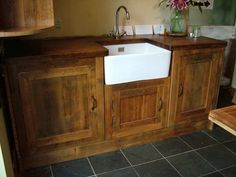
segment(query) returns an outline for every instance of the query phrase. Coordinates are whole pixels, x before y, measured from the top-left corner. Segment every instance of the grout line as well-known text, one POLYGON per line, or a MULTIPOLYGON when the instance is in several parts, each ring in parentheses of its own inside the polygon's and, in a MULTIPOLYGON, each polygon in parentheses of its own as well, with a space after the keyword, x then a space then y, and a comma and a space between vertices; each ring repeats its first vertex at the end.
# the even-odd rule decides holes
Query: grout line
POLYGON ((189 144, 179 137, 179 139, 189 147, 191 147, 194 151, 199 150, 210 147, 220 145, 222 144, 218 142, 213 144, 212 144, 198 148, 195 148, 195 149, 189 145, 189 144))
POLYGON ((206 132, 204 131, 200 131, 209 137, 213 139, 219 143, 221 143, 221 142, 206 132))
MULTIPOLYGON (((193 147, 189 144, 183 139, 180 137, 178 137, 181 141, 185 143, 188 147, 190 147, 195 150, 197 150, 207 147, 219 144, 221 143, 218 141, 214 138, 213 138, 207 134, 206 134, 207 136, 212 139, 216 141, 217 142, 215 142, 212 144, 204 146, 199 148, 195 148, 193 147)), ((199 131, 202 132, 204 135, 205 133, 203 133, 203 131, 199 131)))
POLYGON ((132 167, 130 166, 126 166, 128 167, 118 168, 120 169, 115 169, 113 170, 100 173, 96 174, 98 175, 101 175, 113 172, 118 172, 116 171, 124 170, 132 167))
POLYGON ((201 132, 202 132, 210 137, 216 141, 221 144, 229 142, 234 141, 236 140, 236 138, 230 139, 231 140, 226 140, 221 142, 206 132, 207 131, 202 130, 201 132))
POLYGON ((131 163, 125 155, 123 151, 122 150, 121 148, 120 151, 121 153, 127 161, 132 168, 132 164, 131 163))
POLYGON ((221 172, 224 170, 234 167, 236 167, 235 163, 234 165, 224 168, 220 169, 219 172, 221 174, 225 177, 225 175, 221 172))
POLYGON ((150 160, 152 161, 145 162, 138 164, 132 166, 135 167, 147 164, 161 160, 164 160, 164 158, 159 158, 161 159, 150 160))
POLYGON ((96 177, 97 177, 97 176, 93 167, 88 157, 87 156, 87 160, 95 176, 96 177))
POLYGON ((202 156, 199 152, 195 151, 199 157, 200 157, 205 161, 212 167, 217 171, 214 172, 217 172, 224 176, 220 171, 219 169, 218 169, 206 159, 202 156))
POLYGON ((52 168, 52 165, 50 165, 50 167, 51 177, 55 177, 54 176, 52 168))
MULTIPOLYGON (((208 164, 214 169, 216 170, 213 172, 218 172, 217 168, 216 168, 208 161, 198 152, 197 151, 198 149, 202 149, 200 148, 196 149, 193 151, 202 159, 206 162, 208 163, 206 164, 208 164)), ((180 140, 187 145, 187 146, 192 148, 190 145, 181 138, 179 137, 180 140)), ((204 148, 211 146, 210 144, 209 146, 205 146, 204 148)), ((216 145, 215 143, 214 145, 216 145)))
POLYGON ((140 177, 139 173, 137 171, 129 160, 126 156, 122 150, 121 148, 120 151, 125 158, 128 162, 138 177, 140 177))
POLYGON ((186 145, 193 150, 194 150, 194 148, 186 142, 180 137, 178 136, 177 138, 186 145))
POLYGON ((223 170, 236 166, 236 165, 234 165, 224 168, 218 170, 218 171, 222 176, 226 177, 222 172, 223 170))
POLYGON ((235 137, 234 139, 228 140, 223 141, 222 144, 224 143, 228 143, 234 141, 236 141, 235 137))
POLYGON ((167 162, 167 164, 168 162, 170 166, 182 177, 183 177, 181 173, 174 167, 174 164, 173 166, 165 156, 164 158, 164 156, 151 142, 151 144, 157 152, 161 154, 161 155, 167 162))
MULTIPOLYGON (((236 152, 233 151, 225 145, 223 144, 225 143, 235 141, 233 140, 228 140, 221 142, 216 139, 208 134, 207 132, 201 131, 202 132, 213 139, 218 142, 218 145, 222 145, 228 150, 235 155, 236 155, 236 152)), ((197 148, 199 149, 195 149, 197 150, 201 149, 201 148, 197 148)), ((202 148, 204 148, 209 146, 206 146, 202 148)), ((184 139, 183 142, 185 142, 184 139)), ((182 140, 181 137, 180 139, 182 140)), ((215 145, 217 144, 212 144, 215 145)))
MULTIPOLYGON (((200 157, 205 161, 212 167, 216 170, 216 171, 209 173, 209 174, 217 172, 224 176, 225 176, 225 175, 221 173, 221 170, 223 169, 219 169, 219 170, 215 167, 208 161, 198 152, 196 151, 198 150, 213 146, 220 145, 224 145, 222 143, 218 141, 214 138, 212 139, 215 139, 217 142, 217 144, 210 145, 200 148, 198 148, 194 150, 198 155, 200 157)), ((190 145, 181 138, 179 137, 180 140, 188 146, 191 147, 190 145)), ((206 175, 208 174, 204 174, 200 176, 206 175)), ((224 169, 230 168, 231 167, 228 167, 224 169)), ((211 135, 206 134, 209 136, 211 135)), ((232 165, 235 166, 236 166, 236 165, 232 165)))
MULTIPOLYGON (((213 174, 218 172, 219 171, 214 171, 212 172, 200 175, 199 177, 202 177, 213 174)), ((220 172, 220 174, 221 174, 221 173, 220 172)), ((223 174, 223 176, 224 176, 224 175, 223 174)))
POLYGON ((199 152, 195 151, 196 154, 202 159, 206 162, 217 171, 218 171, 218 169, 212 165, 209 161, 206 161, 208 160, 204 158, 199 152))
POLYGON ((228 150, 235 155, 236 155, 236 152, 235 152, 225 145, 224 143, 229 143, 235 141, 234 139, 233 141, 223 142, 222 143, 223 146, 228 150))

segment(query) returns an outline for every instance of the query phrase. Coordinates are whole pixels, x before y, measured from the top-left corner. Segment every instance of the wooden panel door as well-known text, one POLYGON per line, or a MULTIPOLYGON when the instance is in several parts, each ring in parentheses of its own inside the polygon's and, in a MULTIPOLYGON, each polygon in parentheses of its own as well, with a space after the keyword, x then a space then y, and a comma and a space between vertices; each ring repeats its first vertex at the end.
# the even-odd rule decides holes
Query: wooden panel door
POLYGON ((21 147, 20 150, 23 156, 42 152, 53 148, 66 146, 72 143, 77 143, 77 145, 97 141, 103 139, 103 115, 99 111, 103 110, 103 96, 101 96, 103 92, 102 88, 103 84, 100 79, 101 79, 102 75, 98 76, 98 72, 96 66, 96 58, 88 58, 86 59, 79 59, 72 62, 68 61, 62 61, 60 66, 55 65, 44 64, 42 69, 38 66, 29 64, 25 67, 21 65, 17 66, 17 74, 18 88, 17 93, 19 96, 18 105, 14 105, 21 107, 20 114, 15 116, 16 121, 22 123, 17 125, 17 130, 21 147), (35 69, 31 67, 36 67, 35 69))
POLYGON ((138 134, 139 133, 155 130, 165 127, 165 118, 167 117, 166 112, 168 108, 168 104, 169 84, 168 86, 169 79, 165 79, 157 81, 146 81, 124 84, 109 87, 108 85, 106 91, 106 103, 107 109, 106 120, 111 122, 107 125, 110 127, 110 132, 107 133, 113 137, 119 137, 138 134))
POLYGON ((178 122, 183 122, 206 118, 209 112, 216 103, 217 99, 216 98, 218 94, 220 74, 220 63, 222 60, 222 52, 216 51, 209 49, 204 49, 202 50, 186 51, 182 51, 174 53, 173 69, 172 74, 173 78, 171 94, 171 100, 170 104, 173 105, 170 111, 170 124, 178 122))

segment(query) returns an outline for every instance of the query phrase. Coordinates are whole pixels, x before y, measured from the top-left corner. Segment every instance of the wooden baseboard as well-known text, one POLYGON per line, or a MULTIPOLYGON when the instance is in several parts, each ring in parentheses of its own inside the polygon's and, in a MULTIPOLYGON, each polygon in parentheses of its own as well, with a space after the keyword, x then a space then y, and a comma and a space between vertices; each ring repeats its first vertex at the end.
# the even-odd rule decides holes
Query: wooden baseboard
POLYGON ((209 128, 209 120, 203 120, 201 121, 194 122, 187 124, 181 124, 173 127, 165 128, 158 130, 144 133, 140 134, 132 135, 125 137, 118 138, 111 140, 104 140, 104 141, 86 145, 87 146, 76 146, 66 147, 49 152, 45 152, 26 157, 22 161, 23 169, 27 169, 45 165, 50 164, 81 158, 107 152, 118 150, 121 148, 129 147, 129 146, 148 143, 168 138, 169 137, 178 136, 200 130, 209 128))

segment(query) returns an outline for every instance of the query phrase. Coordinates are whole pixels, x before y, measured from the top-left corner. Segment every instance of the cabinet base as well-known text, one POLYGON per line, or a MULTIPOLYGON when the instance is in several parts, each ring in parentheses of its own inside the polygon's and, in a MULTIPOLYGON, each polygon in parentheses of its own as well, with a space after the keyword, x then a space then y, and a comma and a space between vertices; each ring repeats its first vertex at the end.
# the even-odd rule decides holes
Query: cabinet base
POLYGON ((22 169, 27 169, 45 165, 76 159, 93 155, 117 150, 121 148, 128 147, 134 145, 142 144, 164 139, 169 137, 178 136, 196 131, 205 129, 209 128, 210 122, 207 120, 200 121, 194 122, 187 124, 183 124, 172 127, 164 128, 159 130, 148 132, 143 133, 120 138, 117 138, 113 140, 104 140, 104 141, 86 145, 84 146, 75 145, 71 145, 67 147, 59 148, 56 150, 48 152, 44 152, 22 159, 21 158, 21 162, 22 169))

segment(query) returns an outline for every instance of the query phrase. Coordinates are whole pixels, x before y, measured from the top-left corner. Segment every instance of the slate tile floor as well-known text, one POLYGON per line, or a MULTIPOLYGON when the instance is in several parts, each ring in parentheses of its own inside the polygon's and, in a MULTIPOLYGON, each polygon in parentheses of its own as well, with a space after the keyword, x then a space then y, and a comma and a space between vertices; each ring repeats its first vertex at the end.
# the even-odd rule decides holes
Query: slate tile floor
POLYGON ((66 162, 30 170, 25 173, 22 177, 236 177, 236 138, 224 130, 219 127, 215 127, 213 131, 208 130, 196 132, 183 136, 170 138, 165 140, 142 145, 130 147, 125 149, 121 149, 118 151, 106 153, 81 159, 66 162))

